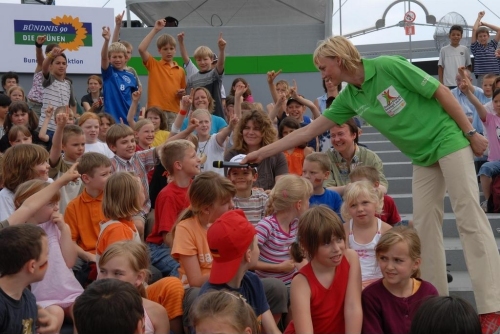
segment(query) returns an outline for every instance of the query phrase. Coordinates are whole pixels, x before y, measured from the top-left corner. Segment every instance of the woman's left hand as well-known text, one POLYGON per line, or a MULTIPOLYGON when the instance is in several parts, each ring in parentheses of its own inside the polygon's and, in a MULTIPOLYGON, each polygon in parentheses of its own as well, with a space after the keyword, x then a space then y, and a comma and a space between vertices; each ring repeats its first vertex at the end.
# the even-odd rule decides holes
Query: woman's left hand
POLYGON ((469 139, 471 147, 475 156, 482 157, 487 148, 488 144, 488 140, 485 137, 478 133, 476 133, 470 137, 466 137, 469 139))

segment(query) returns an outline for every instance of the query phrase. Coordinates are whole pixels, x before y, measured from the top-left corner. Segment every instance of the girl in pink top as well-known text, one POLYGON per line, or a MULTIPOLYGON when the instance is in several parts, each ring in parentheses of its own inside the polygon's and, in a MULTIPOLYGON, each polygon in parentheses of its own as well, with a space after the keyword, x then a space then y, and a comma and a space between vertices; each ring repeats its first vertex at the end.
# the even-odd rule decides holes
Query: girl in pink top
POLYGON ((291 297, 292 321, 285 330, 284 334, 301 333, 360 333, 363 318, 361 302, 361 272, 358 257, 356 252, 345 247, 346 238, 344 229, 338 216, 330 209, 325 206, 318 206, 310 209, 303 214, 299 220, 298 243, 293 243, 291 251, 295 261, 300 262, 306 255, 310 261, 292 280, 291 289, 291 297))
POLYGON ((293 276, 299 266, 299 268, 305 264, 297 263, 291 258, 289 250, 291 245, 296 239, 299 218, 309 207, 309 199, 312 193, 312 184, 306 179, 296 175, 288 174, 279 179, 269 195, 266 213, 268 216, 259 221, 256 227, 260 252, 258 264, 254 269, 256 274, 261 278, 272 277, 279 279, 287 285, 291 283, 293 276))
MULTIPOLYGON (((49 246, 48 267, 45 275, 42 281, 31 284, 31 291, 35 296, 38 304, 57 319, 58 332, 62 326, 63 322, 65 318, 72 318, 72 309, 75 299, 83 292, 83 288, 76 279, 71 269, 75 264, 77 257, 77 253, 76 246, 71 237, 71 232, 69 226, 64 222, 63 217, 59 212, 58 205, 60 195, 57 193, 51 200, 33 215, 27 222, 37 224, 44 230, 47 235, 49 246)), ((30 180, 18 186, 14 201, 18 207, 30 196, 42 190, 50 184, 41 180, 30 180)))
POLYGON ((380 220, 376 215, 381 213, 383 204, 383 194, 378 188, 374 188, 372 183, 365 181, 359 181, 348 184, 344 193, 344 201, 341 208, 342 217, 346 223, 344 227, 347 237, 347 247, 354 250, 358 254, 361 267, 363 289, 370 284, 383 277, 376 260, 375 251, 375 247, 380 238, 387 230, 391 229, 390 225, 380 220))
POLYGON ((488 162, 482 165, 478 173, 480 180, 481 186, 486 202, 490 196, 491 192, 490 188, 493 176, 497 175, 500 169, 500 88, 497 88, 493 93, 492 98, 492 102, 494 113, 489 113, 487 110, 476 97, 471 90, 472 85, 468 80, 463 68, 459 68, 459 72, 463 79, 461 84, 460 89, 474 106, 480 118, 483 123, 488 141, 489 149, 488 162))

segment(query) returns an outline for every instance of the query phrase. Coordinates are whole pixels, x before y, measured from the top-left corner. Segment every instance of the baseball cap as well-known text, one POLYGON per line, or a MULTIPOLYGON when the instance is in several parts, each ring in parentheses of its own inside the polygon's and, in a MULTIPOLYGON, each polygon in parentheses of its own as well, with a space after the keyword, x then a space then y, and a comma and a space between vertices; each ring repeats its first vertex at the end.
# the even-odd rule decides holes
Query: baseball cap
MULTIPOLYGON (((230 159, 230 162, 239 163, 247 156, 244 154, 239 154, 230 159)), ((256 170, 258 169, 254 168, 252 169, 256 170)), ((228 171, 230 169, 229 167, 228 171)))
POLYGON ((303 106, 303 104, 297 100, 291 97, 287 100, 286 106, 287 104, 287 106, 293 102, 297 102, 296 103, 303 106))
POLYGON ((218 218, 207 231, 208 244, 213 258, 209 281, 211 284, 221 284, 229 282, 236 274, 240 266, 243 256, 253 240, 256 233, 255 227, 248 221, 242 210, 232 210, 225 213, 218 218))
POLYGON ((214 53, 213 55, 212 64, 217 63, 218 59, 218 58, 217 54, 214 53))

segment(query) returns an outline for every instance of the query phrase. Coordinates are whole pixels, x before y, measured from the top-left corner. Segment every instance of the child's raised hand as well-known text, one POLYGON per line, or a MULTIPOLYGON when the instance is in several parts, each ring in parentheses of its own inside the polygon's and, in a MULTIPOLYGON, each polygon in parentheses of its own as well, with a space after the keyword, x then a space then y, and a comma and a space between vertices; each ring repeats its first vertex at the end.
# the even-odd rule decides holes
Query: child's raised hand
POLYGON ((235 128, 239 120, 234 114, 234 113, 230 115, 229 127, 232 131, 235 128))
POLYGON ((177 39, 179 43, 179 44, 183 44, 184 42, 184 32, 180 32, 182 33, 177 34, 177 39))
POLYGON ((177 96, 181 98, 186 94, 186 93, 185 89, 178 89, 176 93, 177 96))
POLYGON ((465 80, 467 77, 465 66, 464 68, 463 66, 458 68, 458 73, 463 80, 465 80))
POLYGON ((105 26, 103 26, 102 29, 102 37, 107 41, 109 41, 111 37, 110 28, 105 26))
POLYGON ((61 128, 64 128, 66 125, 68 121, 68 113, 67 113, 61 112, 63 113, 59 113, 56 117, 56 122, 58 126, 61 126, 61 128))
POLYGON ((58 229, 62 232, 66 225, 66 224, 64 221, 63 216, 59 211, 55 211, 52 215, 52 219, 53 223, 57 225, 58 229))
POLYGON ((227 43, 226 42, 223 38, 222 36, 223 36, 222 32, 220 32, 218 40, 218 46, 220 51, 223 51, 225 48, 227 43))
POLYGON ((192 131, 193 131, 199 126, 199 122, 198 119, 195 118, 191 118, 188 125, 188 129, 192 131))
POLYGON ((159 31, 163 29, 166 25, 166 21, 165 19, 161 19, 156 21, 154 26, 154 30, 159 31))
POLYGON ((482 19, 484 17, 485 13, 485 11, 480 11, 478 14, 478 19, 482 19))
POLYGON ((277 103, 278 106, 280 106, 280 108, 284 107, 284 106, 286 103, 286 98, 287 100, 286 94, 282 93, 279 93, 279 97, 277 103))
POLYGON ((78 172, 77 170, 78 162, 77 162, 73 164, 72 164, 70 168, 62 175, 57 179, 64 183, 64 185, 68 184, 69 182, 73 182, 77 181, 80 177, 81 176, 78 172))
POLYGON ((141 92, 138 90, 137 90, 132 93, 132 99, 134 102, 138 102, 139 101, 141 96, 141 92))
POLYGON ((43 44, 46 40, 46 35, 39 35, 38 37, 37 35, 36 42, 38 44, 43 44))
POLYGON ((45 111, 45 117, 50 119, 51 118, 53 114, 54 108, 50 103, 49 101, 49 104, 46 110, 45 111))
POLYGON ((239 97, 243 96, 243 95, 248 89, 248 87, 246 86, 240 85, 236 85, 235 90, 235 97, 239 97))
POLYGON ((65 50, 66 49, 62 49, 58 47, 54 47, 50 53, 52 57, 53 58, 54 58, 61 55, 65 50))
POLYGON ((182 96, 181 103, 181 109, 184 110, 188 111, 190 108, 192 104, 192 99, 193 91, 195 90, 192 90, 190 95, 186 95, 182 96))
POLYGON ((115 22, 116 26, 120 26, 121 28, 121 26, 125 12, 125 11, 124 9, 122 13, 117 15, 115 18, 115 22))
POLYGON ((273 83, 275 79, 282 71, 281 68, 279 71, 275 72, 274 70, 270 71, 267 72, 267 79, 268 83, 273 83))

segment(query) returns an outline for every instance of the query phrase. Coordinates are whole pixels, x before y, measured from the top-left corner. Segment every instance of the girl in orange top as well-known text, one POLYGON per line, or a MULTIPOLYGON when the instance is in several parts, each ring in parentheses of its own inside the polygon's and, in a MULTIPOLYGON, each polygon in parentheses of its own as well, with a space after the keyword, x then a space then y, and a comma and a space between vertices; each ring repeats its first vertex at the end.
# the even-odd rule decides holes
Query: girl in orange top
MULTIPOLYGON (((294 174, 301 176, 303 164, 306 156, 313 152, 313 149, 310 147, 306 147, 306 142, 304 144, 289 150, 283 152, 287 160, 289 171, 289 173, 294 174)), ((296 118, 290 117, 285 117, 281 122, 278 130, 278 134, 280 139, 287 136, 287 135, 300 128, 300 124, 296 118)))
POLYGON ((145 198, 143 189, 140 179, 136 176, 129 172, 115 172, 108 180, 105 186, 102 205, 104 216, 110 220, 101 224, 101 231, 97 242, 96 253, 97 262, 108 246, 118 241, 131 240, 135 240, 141 242, 138 232, 131 218, 138 214, 142 209, 145 198))

